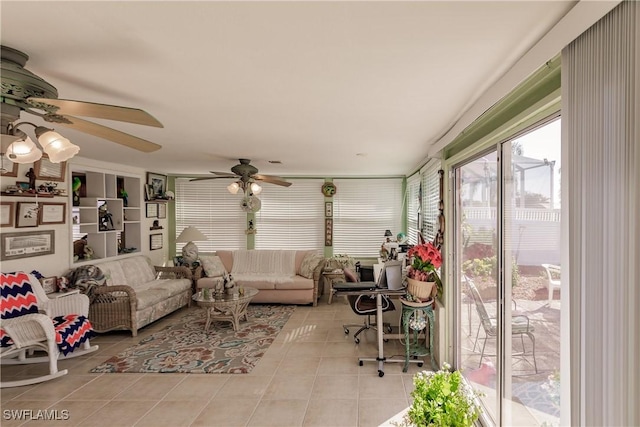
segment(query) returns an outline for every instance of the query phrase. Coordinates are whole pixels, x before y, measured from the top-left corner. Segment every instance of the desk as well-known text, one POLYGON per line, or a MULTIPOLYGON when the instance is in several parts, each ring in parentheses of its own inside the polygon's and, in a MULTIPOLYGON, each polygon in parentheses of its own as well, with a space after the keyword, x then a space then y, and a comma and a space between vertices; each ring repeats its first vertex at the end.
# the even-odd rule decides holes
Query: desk
MULTIPOLYGON (((334 289, 337 295, 371 295, 376 297, 376 322, 378 354, 377 357, 359 358, 359 365, 362 367, 365 361, 373 361, 378 363, 378 377, 384 377, 384 362, 395 363, 405 363, 405 359, 386 359, 384 355, 384 343, 383 320, 382 297, 384 295, 391 296, 396 295, 400 296, 405 294, 406 290, 402 289, 398 290, 391 290, 384 288, 376 288, 375 283, 371 282, 371 288, 367 289, 359 289, 355 286, 364 286, 362 282, 357 283, 349 283, 335 284, 334 289)), ((409 362, 423 364, 422 360, 412 360, 409 362)))

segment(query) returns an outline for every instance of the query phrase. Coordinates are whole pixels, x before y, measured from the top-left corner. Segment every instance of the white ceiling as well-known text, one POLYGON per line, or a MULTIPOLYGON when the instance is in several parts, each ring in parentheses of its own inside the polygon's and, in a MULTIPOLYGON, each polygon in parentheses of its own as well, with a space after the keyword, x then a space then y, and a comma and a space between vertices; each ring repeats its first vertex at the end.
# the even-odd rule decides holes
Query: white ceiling
MULTIPOLYGON (((105 121, 99 122, 160 144, 163 149, 147 154, 64 128, 58 130, 81 147, 81 156, 173 174, 205 174, 210 170, 228 171, 240 157, 250 158, 262 173, 289 176, 403 175, 411 172, 425 159, 431 145, 439 141, 465 113, 575 6, 575 2, 554 1, 386 2, 32 2, 1 1, 1 43, 29 54, 26 68, 56 86, 60 98, 143 108, 164 124, 163 129, 105 121), (267 160, 280 160, 282 164, 270 165, 267 160)), ((559 48, 539 63, 531 65, 529 73, 559 52, 559 48)))

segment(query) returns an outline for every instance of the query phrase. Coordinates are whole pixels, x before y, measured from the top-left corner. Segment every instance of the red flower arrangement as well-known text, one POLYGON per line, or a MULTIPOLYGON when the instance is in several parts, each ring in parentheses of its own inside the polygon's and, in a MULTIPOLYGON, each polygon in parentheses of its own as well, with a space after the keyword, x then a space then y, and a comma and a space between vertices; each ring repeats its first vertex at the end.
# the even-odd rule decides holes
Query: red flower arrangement
POLYGON ((412 260, 412 264, 407 270, 407 277, 424 282, 434 281, 437 274, 436 271, 442 265, 442 259, 440 251, 431 243, 427 243, 421 245, 415 246, 408 251, 408 255, 412 260))

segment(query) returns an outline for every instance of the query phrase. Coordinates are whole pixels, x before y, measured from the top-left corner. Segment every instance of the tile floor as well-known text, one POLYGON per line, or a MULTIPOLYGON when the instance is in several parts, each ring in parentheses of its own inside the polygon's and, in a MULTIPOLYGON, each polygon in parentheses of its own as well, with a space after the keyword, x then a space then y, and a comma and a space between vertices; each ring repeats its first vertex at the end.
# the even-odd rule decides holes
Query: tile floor
MULTIPOLYGON (((264 356, 250 374, 90 374, 89 370, 113 355, 136 343, 145 336, 166 326, 183 314, 181 310, 143 329, 135 339, 125 332, 102 334, 91 342, 100 346, 98 351, 82 357, 59 362, 60 369, 69 369, 69 374, 58 379, 36 385, 1 390, 2 426, 137 426, 378 426, 409 406, 413 374, 423 369, 412 363, 407 373, 402 372, 403 363, 386 363, 384 378, 377 377, 377 363, 367 362, 360 368, 358 356, 377 356, 376 335, 373 329, 362 334, 360 344, 355 344, 351 335, 345 336, 342 325, 346 323, 361 323, 363 318, 354 315, 343 296, 327 306, 325 295, 317 307, 299 306, 264 356), (58 410, 59 419, 68 414, 67 420, 12 420, 10 410, 31 409, 34 418, 39 410, 58 410)), ((2 378, 7 380, 47 369, 40 365, 2 367, 2 378)), ((403 355, 403 348, 396 339, 385 344, 385 356, 403 355)), ((397 325, 397 312, 390 319, 397 325)), ((188 310, 200 310, 194 306, 188 310)))

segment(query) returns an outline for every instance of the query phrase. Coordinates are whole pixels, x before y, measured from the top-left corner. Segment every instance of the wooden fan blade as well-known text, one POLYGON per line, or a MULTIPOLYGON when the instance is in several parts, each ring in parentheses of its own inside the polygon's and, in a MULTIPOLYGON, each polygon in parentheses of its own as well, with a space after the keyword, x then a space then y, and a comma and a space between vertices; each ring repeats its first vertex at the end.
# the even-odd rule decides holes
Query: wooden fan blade
POLYGON ((255 174, 251 177, 257 180, 258 180, 277 185, 288 187, 292 185, 292 183, 286 181, 279 177, 267 175, 255 174))
POLYGON ((71 116, 64 116, 72 122, 70 123, 55 123, 58 125, 64 126, 73 129, 108 140, 144 152, 150 152, 155 151, 161 148, 161 146, 152 142, 131 135, 108 127, 71 116))
POLYGON ((232 173, 226 172, 222 172, 210 171, 210 173, 217 175, 220 177, 237 177, 237 175, 232 173))
POLYGON ((51 105, 57 108, 55 114, 64 115, 69 115, 98 118, 150 126, 163 128, 163 125, 156 119, 144 110, 126 107, 62 99, 38 98, 28 98, 27 102, 37 107, 37 103, 42 103, 51 105))
POLYGON ((209 180, 213 179, 236 178, 235 174, 230 176, 217 176, 207 177, 195 178, 188 180, 191 181, 196 181, 209 180))

